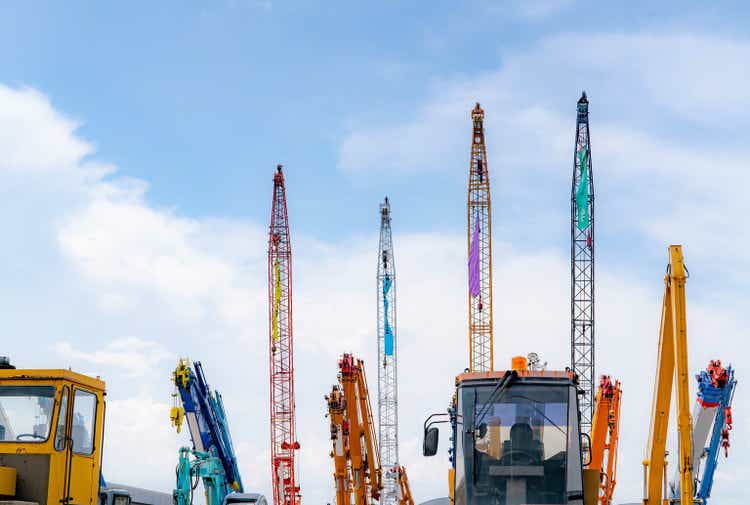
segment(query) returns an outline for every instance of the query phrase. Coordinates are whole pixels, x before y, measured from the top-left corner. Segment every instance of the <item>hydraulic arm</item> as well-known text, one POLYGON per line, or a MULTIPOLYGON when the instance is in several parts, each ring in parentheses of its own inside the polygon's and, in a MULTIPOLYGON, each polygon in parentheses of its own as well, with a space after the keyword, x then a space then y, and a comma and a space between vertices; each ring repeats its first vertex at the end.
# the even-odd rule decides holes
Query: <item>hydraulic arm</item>
POLYGON ((662 505, 665 469, 666 443, 670 405, 674 381, 676 389, 679 450, 678 463, 680 494, 679 498, 681 505, 693 505, 693 455, 692 422, 690 411, 688 385, 689 381, 685 297, 685 283, 687 278, 681 245, 670 245, 669 250, 670 258, 665 279, 665 289, 662 310, 656 378, 652 408, 649 439, 644 467, 644 505, 662 505))
POLYGON ((233 491, 242 492, 243 488, 221 395, 218 391, 211 391, 208 385, 200 362, 194 362, 194 370, 187 360, 180 359, 177 367, 173 373, 173 380, 176 389, 175 402, 170 415, 173 424, 179 433, 183 422, 187 422, 193 445, 192 450, 184 447, 180 449, 180 455, 177 470, 177 487, 174 492, 174 497, 178 505, 187 505, 191 502, 192 490, 197 479, 202 479, 207 499, 207 505, 220 505, 226 495, 233 491))

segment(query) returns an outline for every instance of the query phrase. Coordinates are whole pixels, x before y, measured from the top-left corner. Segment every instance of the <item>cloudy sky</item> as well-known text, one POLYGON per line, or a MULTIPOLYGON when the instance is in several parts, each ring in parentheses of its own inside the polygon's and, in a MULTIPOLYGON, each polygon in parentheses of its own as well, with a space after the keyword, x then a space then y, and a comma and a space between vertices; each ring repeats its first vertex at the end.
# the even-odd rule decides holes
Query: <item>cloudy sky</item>
POLYGON ((745 328, 750 327, 748 234, 750 36, 748 8, 722 1, 689 9, 685 3, 538 1, 327 2, 263 0, 121 4, 3 2, 0 8, 0 220, 4 237, 0 265, 4 334, 0 351, 22 367, 69 367, 104 377, 108 385, 108 425, 104 469, 107 480, 171 491, 178 448, 188 441, 169 428, 170 374, 180 355, 203 361, 210 384, 223 392, 246 488, 270 495, 266 273, 266 232, 275 164, 285 164, 295 269, 294 316, 302 490, 306 504, 323 504, 333 499, 328 432, 323 396, 336 379, 336 356, 351 350, 372 364, 376 353, 375 277, 379 201, 391 197, 397 270, 401 452, 417 501, 446 495, 447 436, 437 457, 426 459, 419 454, 422 420, 448 404, 454 377, 467 363, 465 204, 471 109, 476 100, 485 108, 494 215, 495 363, 502 367, 514 355, 536 351, 556 369, 566 366, 569 353, 569 207, 576 101, 584 88, 590 97, 593 169, 597 196, 597 369, 622 379, 624 396, 617 502, 640 501, 667 245, 682 242, 691 277, 687 289, 691 370, 698 371, 713 357, 734 363, 740 378, 730 456, 720 461, 712 499, 725 505, 740 504, 750 463, 750 411, 742 381, 750 362, 745 328))

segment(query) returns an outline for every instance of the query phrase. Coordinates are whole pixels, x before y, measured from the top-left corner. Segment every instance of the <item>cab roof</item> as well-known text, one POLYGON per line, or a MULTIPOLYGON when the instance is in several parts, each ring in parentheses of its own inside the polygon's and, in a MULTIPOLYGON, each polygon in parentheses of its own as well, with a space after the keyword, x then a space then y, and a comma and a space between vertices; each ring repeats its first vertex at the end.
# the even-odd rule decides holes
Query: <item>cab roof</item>
POLYGON ((30 381, 52 381, 61 380, 68 381, 91 388, 104 391, 107 388, 105 382, 98 377, 92 377, 67 369, 0 369, 0 384, 9 381, 17 380, 30 381))
POLYGON ((566 381, 571 381, 575 380, 575 375, 572 371, 566 370, 562 371, 552 370, 532 370, 525 369, 521 370, 505 370, 478 372, 466 372, 459 374, 456 378, 456 385, 469 381, 480 381, 497 380, 501 379, 509 372, 515 372, 519 379, 560 379, 566 381))

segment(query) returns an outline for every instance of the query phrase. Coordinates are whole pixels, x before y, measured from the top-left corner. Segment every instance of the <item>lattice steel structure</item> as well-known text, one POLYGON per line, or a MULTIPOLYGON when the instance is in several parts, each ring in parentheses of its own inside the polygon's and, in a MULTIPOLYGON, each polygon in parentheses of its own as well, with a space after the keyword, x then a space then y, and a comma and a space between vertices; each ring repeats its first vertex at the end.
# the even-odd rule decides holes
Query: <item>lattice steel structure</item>
POLYGON ((398 465, 398 405, 396 307, 396 278, 392 239, 390 205, 387 196, 380 206, 380 235, 378 251, 377 284, 377 303, 378 325, 377 329, 378 357, 378 407, 380 456, 383 473, 383 488, 380 503, 384 505, 397 505, 399 500, 398 465))
POLYGON ((274 505, 298 505, 300 501, 300 490, 297 479, 296 452, 300 446, 296 438, 294 387, 294 366, 292 320, 292 258, 285 192, 284 178, 281 165, 278 165, 274 180, 273 198, 269 232, 268 257, 270 396, 271 462, 274 505))
POLYGON ((585 91, 577 102, 577 120, 571 198, 571 368, 578 375, 580 388, 586 393, 581 402, 581 430, 586 433, 590 431, 594 407, 595 387, 595 310, 594 275, 595 271, 594 250, 594 188, 590 146, 588 101, 585 91))
POLYGON ((469 262, 469 292, 468 297, 470 364, 470 371, 485 371, 494 369, 492 290, 491 205, 490 194, 490 184, 486 152, 484 128, 484 112, 478 102, 471 112, 473 126, 468 187, 468 202, 467 206, 468 226, 467 239, 469 262))

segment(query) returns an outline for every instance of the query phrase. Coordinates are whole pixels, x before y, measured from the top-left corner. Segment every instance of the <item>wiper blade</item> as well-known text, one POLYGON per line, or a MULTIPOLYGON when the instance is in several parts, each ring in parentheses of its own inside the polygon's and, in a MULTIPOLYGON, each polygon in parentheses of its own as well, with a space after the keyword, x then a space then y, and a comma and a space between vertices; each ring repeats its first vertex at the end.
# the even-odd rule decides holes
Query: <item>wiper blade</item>
POLYGON ((478 417, 473 424, 475 428, 483 423, 482 422, 490 410, 491 406, 498 400, 499 400, 502 394, 513 379, 517 377, 517 373, 514 371, 507 371, 501 380, 490 395, 478 417))
MULTIPOLYGON (((508 371, 493 390, 485 404, 479 416, 475 416, 475 419, 470 428, 469 427, 473 441, 472 446, 472 483, 476 485, 477 475, 477 468, 478 464, 477 459, 478 452, 476 448, 476 428, 481 425, 484 418, 488 413, 491 405, 500 398, 513 378, 517 376, 516 371, 508 371)), ((476 413, 477 389, 474 389, 474 399, 472 409, 473 413, 476 413)))

